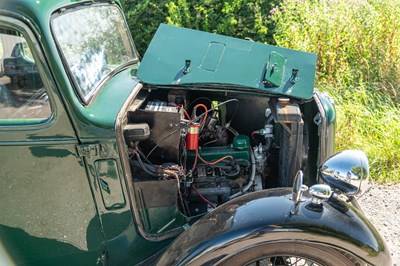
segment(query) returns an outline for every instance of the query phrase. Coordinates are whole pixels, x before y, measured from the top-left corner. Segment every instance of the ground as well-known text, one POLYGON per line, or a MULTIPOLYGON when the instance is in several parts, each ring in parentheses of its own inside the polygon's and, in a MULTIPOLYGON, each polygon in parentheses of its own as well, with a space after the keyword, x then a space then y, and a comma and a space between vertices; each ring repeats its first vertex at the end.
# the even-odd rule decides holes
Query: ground
POLYGON ((366 215, 384 238, 391 252, 394 265, 396 266, 400 266, 400 195, 399 197, 400 189, 400 185, 383 185, 373 184, 370 190, 359 199, 361 205, 366 215))

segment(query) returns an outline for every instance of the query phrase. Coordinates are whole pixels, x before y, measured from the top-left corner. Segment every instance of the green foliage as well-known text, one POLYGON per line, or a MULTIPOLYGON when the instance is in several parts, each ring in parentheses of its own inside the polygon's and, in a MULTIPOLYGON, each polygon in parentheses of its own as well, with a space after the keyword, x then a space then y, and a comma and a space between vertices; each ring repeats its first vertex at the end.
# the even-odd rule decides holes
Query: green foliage
POLYGON ((274 43, 270 29, 269 11, 277 0, 272 1, 254 0, 232 0, 228 1, 218 0, 195 0, 191 1, 183 0, 168 1, 164 0, 159 1, 151 0, 140 1, 138 0, 126 0, 122 1, 130 29, 140 54, 143 54, 157 28, 160 23, 167 23, 173 25, 191 28, 241 38, 249 38, 261 42, 274 43))
POLYGON ((400 108, 389 96, 378 91, 375 86, 370 86, 361 85, 357 87, 351 86, 335 87, 325 84, 324 86, 320 85, 334 98, 336 103, 337 119, 336 150, 351 149, 360 149, 365 151, 369 159, 370 163, 371 176, 375 180, 381 182, 400 182, 400 138, 397 136, 400 131, 400 108))
POLYGON ((233 0, 229 1, 215 0, 207 0, 203 1, 197 0, 191 1, 181 0, 172 1, 167 4, 168 12, 167 22, 173 25, 187 27, 220 34, 242 38, 248 38, 263 42, 268 42, 272 40, 271 35, 269 35, 269 28, 268 11, 271 7, 274 1, 253 0, 233 0))
POLYGON ((122 3, 125 14, 128 24, 130 30, 139 54, 143 55, 154 34, 158 27, 160 23, 165 23, 168 12, 166 5, 169 1, 165 0, 123 0, 122 3))
POLYGON ((394 90, 394 85, 400 83, 400 0, 340 0, 330 1, 326 0, 318 1, 283 0, 281 4, 272 17, 275 24, 275 38, 277 45, 285 47, 318 53, 318 79, 333 85, 347 85, 354 86, 354 84, 371 83, 379 84, 379 88, 393 97, 397 96, 398 90, 394 90))
POLYGON ((272 18, 275 28, 274 38, 278 46, 318 53, 317 82, 319 89, 326 90, 332 95, 337 104, 338 126, 336 144, 337 150, 353 148, 365 150, 370 160, 372 177, 381 182, 400 182, 400 139, 397 134, 400 130, 400 112, 398 95, 399 91, 398 85, 400 81, 400 0, 325 0, 317 1, 283 0, 279 7, 273 10, 272 18))

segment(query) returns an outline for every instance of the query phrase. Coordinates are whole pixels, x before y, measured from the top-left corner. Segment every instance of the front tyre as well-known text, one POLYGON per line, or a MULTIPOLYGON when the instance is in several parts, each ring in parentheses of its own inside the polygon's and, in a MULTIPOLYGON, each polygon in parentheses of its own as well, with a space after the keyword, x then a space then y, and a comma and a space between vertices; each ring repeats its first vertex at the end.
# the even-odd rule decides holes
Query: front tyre
POLYGON ((364 265, 351 255, 333 248, 319 245, 302 243, 288 242, 281 242, 279 243, 271 243, 258 246, 242 251, 228 258, 218 265, 224 265, 228 266, 239 265, 257 266, 261 265, 270 266, 276 266, 280 265, 285 266, 296 266, 300 265, 317 266, 355 266, 364 265))

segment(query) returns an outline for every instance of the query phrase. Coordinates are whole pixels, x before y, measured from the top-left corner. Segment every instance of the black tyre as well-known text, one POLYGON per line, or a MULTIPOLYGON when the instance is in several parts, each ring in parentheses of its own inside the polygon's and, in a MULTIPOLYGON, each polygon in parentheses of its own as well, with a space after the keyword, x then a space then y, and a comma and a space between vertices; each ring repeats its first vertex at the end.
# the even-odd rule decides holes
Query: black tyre
POLYGON ((236 265, 261 266, 276 266, 280 265, 285 266, 296 266, 300 265, 315 266, 356 266, 361 265, 358 260, 351 255, 333 248, 320 245, 315 245, 302 243, 288 242, 280 242, 261 245, 243 251, 231 257, 224 261, 218 265, 227 265, 231 266, 236 265))

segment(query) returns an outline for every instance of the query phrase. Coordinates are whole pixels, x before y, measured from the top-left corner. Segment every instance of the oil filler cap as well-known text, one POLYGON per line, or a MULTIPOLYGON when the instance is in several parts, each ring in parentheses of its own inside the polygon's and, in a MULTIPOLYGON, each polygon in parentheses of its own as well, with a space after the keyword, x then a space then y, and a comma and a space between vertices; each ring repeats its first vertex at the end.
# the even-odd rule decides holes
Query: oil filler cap
POLYGON ((242 135, 237 135, 239 136, 235 136, 233 140, 233 148, 236 150, 245 150, 249 149, 250 145, 250 141, 248 136, 242 135))

